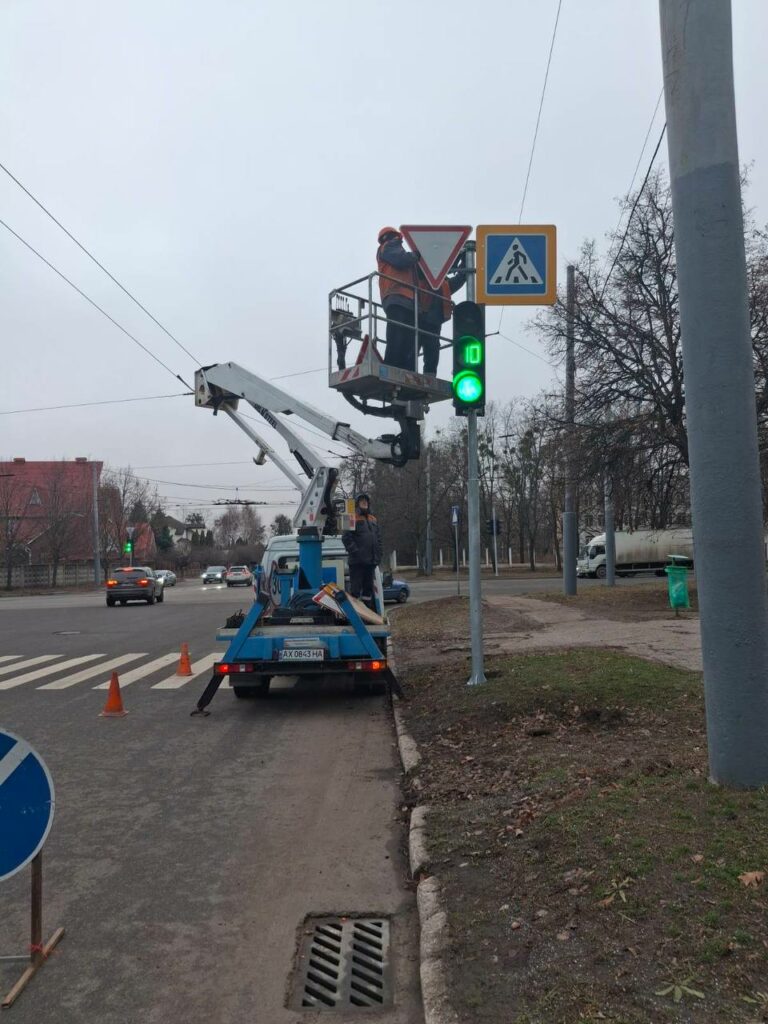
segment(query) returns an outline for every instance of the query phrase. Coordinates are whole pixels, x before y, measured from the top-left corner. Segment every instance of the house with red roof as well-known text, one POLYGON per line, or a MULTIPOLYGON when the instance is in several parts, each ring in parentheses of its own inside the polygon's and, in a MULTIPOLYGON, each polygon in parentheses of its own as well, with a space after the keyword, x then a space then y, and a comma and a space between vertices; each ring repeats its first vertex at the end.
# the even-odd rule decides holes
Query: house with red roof
MULTIPOLYGON (((0 462, 0 562, 5 568, 6 584, 11 578, 11 571, 26 566, 48 566, 51 570, 48 581, 55 584, 59 568, 76 563, 93 565, 94 555, 94 535, 93 512, 94 494, 99 486, 103 464, 85 459, 46 461, 28 461, 22 457, 0 462)), ((26 574, 21 574, 23 583, 27 583, 26 574)))

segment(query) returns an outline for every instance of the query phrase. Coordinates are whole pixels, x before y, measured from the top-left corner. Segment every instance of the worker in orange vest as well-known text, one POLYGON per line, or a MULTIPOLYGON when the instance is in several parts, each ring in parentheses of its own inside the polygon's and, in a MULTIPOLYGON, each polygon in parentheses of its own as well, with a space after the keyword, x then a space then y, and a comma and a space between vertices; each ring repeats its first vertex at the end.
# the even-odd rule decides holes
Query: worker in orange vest
POLYGON ((418 323, 418 345, 423 354, 423 374, 436 376, 440 352, 440 337, 444 323, 452 318, 452 295, 465 284, 466 274, 462 267, 458 273, 444 279, 439 289, 433 289, 424 276, 420 268, 418 272, 420 288, 427 292, 420 292, 418 323))
MULTIPOLYGON (((379 231, 378 238, 377 263, 382 304, 387 317, 385 363, 414 371, 416 350, 414 326, 415 308, 415 297, 421 284, 417 275, 418 253, 405 251, 401 232, 394 227, 387 226, 379 231)), ((421 310, 421 296, 418 304, 421 310)))

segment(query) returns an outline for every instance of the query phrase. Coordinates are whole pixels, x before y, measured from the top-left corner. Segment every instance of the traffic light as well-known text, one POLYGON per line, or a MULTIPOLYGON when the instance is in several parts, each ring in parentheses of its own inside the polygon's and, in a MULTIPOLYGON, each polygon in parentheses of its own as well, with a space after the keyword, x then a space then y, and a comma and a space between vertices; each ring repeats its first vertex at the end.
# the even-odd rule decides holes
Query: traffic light
POLYGON ((471 301, 464 301, 455 306, 453 314, 453 376, 452 380, 453 400, 456 415, 465 416, 472 411, 484 416, 485 408, 485 312, 483 306, 471 301))
POLYGON ((123 551, 124 554, 131 554, 133 550, 133 543, 132 539, 127 539, 124 544, 123 551))
POLYGON ((488 519, 486 522, 488 534, 500 536, 503 530, 503 523, 499 518, 494 519, 488 519))

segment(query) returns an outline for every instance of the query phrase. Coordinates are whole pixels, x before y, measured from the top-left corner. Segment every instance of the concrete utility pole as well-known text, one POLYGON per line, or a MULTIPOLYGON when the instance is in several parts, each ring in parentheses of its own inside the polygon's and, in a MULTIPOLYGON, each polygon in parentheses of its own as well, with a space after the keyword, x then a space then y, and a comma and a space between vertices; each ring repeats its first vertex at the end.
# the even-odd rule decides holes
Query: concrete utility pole
POLYGON ((616 580, 615 569, 616 559, 615 534, 612 480, 607 467, 604 476, 604 528, 605 538, 606 572, 605 582, 607 586, 615 586, 616 580))
POLYGON ((98 485, 98 475, 96 463, 92 462, 92 517, 93 539, 94 563, 94 583, 101 586, 100 535, 99 504, 98 485))
POLYGON ((426 576, 431 576, 433 567, 432 534, 431 477, 431 442, 427 444, 426 459, 426 520, 424 570, 426 576))
POLYGON ((570 596, 577 595, 577 575, 578 535, 575 508, 574 451, 575 397, 575 295, 574 266, 570 264, 567 268, 566 319, 566 368, 565 391, 566 446, 565 455, 565 488, 563 522, 563 580, 564 594, 570 596))
MULTIPOLYGON (((467 685, 476 685, 486 682, 483 660, 481 561, 479 474, 477 412, 472 410, 467 414, 468 475, 469 580, 471 641, 471 674, 467 685)), ((475 265, 476 248, 474 240, 465 244, 467 280, 467 299, 475 302, 476 290, 475 265)))
POLYGON ((768 614, 753 366, 751 346, 733 80, 731 6, 727 0, 660 0, 661 35, 684 365, 696 571, 698 579, 710 772, 712 781, 742 788, 768 785, 768 614))

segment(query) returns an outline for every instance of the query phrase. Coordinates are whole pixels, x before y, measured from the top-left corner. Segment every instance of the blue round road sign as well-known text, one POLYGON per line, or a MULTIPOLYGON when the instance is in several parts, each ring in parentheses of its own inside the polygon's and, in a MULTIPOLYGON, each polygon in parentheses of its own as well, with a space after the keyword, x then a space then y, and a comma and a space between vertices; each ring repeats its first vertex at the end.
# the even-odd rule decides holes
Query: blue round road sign
POLYGON ((42 759, 27 742, 11 733, 0 730, 0 881, 10 877, 30 862, 43 846, 51 827, 54 810, 54 789, 50 774, 42 759))

